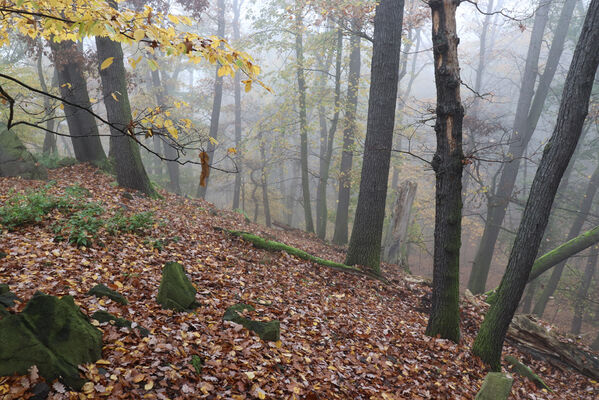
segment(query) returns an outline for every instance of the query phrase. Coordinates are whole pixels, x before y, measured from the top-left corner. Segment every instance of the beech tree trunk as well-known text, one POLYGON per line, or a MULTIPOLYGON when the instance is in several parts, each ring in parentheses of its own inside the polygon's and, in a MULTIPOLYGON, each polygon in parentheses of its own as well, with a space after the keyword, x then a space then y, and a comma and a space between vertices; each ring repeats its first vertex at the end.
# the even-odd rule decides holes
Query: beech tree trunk
POLYGON ((398 86, 398 77, 404 4, 404 0, 382 0, 376 7, 374 22, 373 51, 371 66, 371 78, 366 135, 357 208, 345 265, 362 265, 368 267, 374 274, 380 274, 381 245, 393 135, 398 86))
MULTIPOLYGON (((580 233, 593 204, 593 201, 599 187, 599 167, 597 167, 592 176, 588 184, 586 192, 582 200, 576 217, 572 225, 568 236, 568 240, 576 238, 580 233)), ((555 293, 565 267, 566 260, 564 260, 552 270, 552 273, 533 309, 533 314, 542 317, 550 297, 555 293)))
POLYGON ((306 103, 306 87, 304 71, 303 36, 303 20, 301 7, 296 12, 295 53, 296 51, 296 71, 298 87, 298 101, 299 113, 300 137, 301 182, 305 225, 306 232, 314 232, 314 227, 311 204, 309 178, 309 168, 308 157, 309 153, 308 146, 308 133, 306 103))
POLYGON ((112 63, 109 67, 99 71, 102 84, 102 91, 108 120, 111 125, 110 129, 111 135, 110 139, 111 155, 114 159, 118 185, 123 187, 140 191, 153 197, 155 193, 142 163, 138 144, 128 135, 128 127, 132 119, 131 111, 127 89, 126 75, 121 44, 104 37, 96 37, 97 52, 100 63, 110 57, 114 58, 112 63))
POLYGON ((324 240, 326 238, 327 222, 327 189, 333 149, 333 145, 338 123, 340 106, 342 50, 343 44, 343 33, 341 29, 337 29, 337 36, 335 74, 334 111, 331 125, 327 133, 326 124, 326 116, 321 114, 325 119, 322 133, 324 134, 321 140, 321 146, 320 173, 317 192, 317 234, 319 238, 324 240))
MULTIPOLYGON (((222 101, 223 83, 223 77, 218 75, 219 64, 217 64, 215 70, 214 96, 210 124, 209 137, 216 140, 218 136, 219 122, 222 101)), ((217 36, 224 39, 225 33, 225 0, 218 0, 217 5, 217 36)), ((198 185, 196 197, 205 198, 210 179, 209 175, 205 181, 205 186, 198 185)), ((206 152, 209 157, 209 163, 213 163, 214 161, 215 146, 211 140, 208 143, 206 152)))
POLYGON ((437 99, 435 132, 437 140, 437 147, 432 163, 436 179, 436 204, 433 267, 433 287, 432 304, 426 334, 430 336, 438 336, 458 342, 460 337, 459 322, 459 255, 461 242, 462 188, 463 156, 462 145, 462 124, 464 113, 460 96, 460 72, 457 49, 459 41, 457 34, 455 14, 460 2, 456 0, 436 0, 428 2, 432 12, 432 35, 435 69, 435 80, 437 91, 437 99))
MULTIPOLYGON (((353 158, 353 150, 356 131, 356 115, 357 111, 361 61, 360 52, 360 37, 356 34, 352 34, 350 38, 350 53, 347 94, 345 106, 342 154, 340 164, 338 196, 333 243, 340 245, 346 244, 348 239, 349 209, 351 190, 351 174, 353 158)), ((358 19, 352 19, 352 29, 357 31, 360 27, 358 19)))
MULTIPOLYGON (((495 191, 489 197, 487 208, 487 218, 484 231, 477 251, 468 283, 468 287, 472 293, 476 294, 484 292, 496 242, 505 216, 511 195, 515 185, 521 158, 534 131, 536 124, 530 130, 528 123, 529 114, 535 93, 534 88, 538 72, 539 56, 551 1, 547 0, 541 0, 536 12, 523 75, 510 144, 508 152, 512 158, 506 162, 495 191)), ((554 39, 543 77, 536 94, 536 103, 544 104, 547 92, 541 89, 545 84, 548 90, 558 64, 569 23, 569 18, 563 22, 561 18, 554 39)))
MULTIPOLYGON (((234 82, 234 106, 235 120, 234 125, 235 143, 235 147, 237 151, 235 158, 235 162, 238 170, 235 175, 233 199, 232 209, 239 209, 240 205, 241 182, 242 174, 241 164, 242 160, 241 155, 241 87, 241 74, 236 72, 234 82)), ((235 43, 238 43, 240 39, 240 14, 241 2, 244 0, 233 0, 233 9, 234 17, 232 26, 233 30, 233 39, 235 43)))
POLYGON ((599 257, 599 245, 592 248, 592 255, 588 258, 586 267, 581 280, 580 285, 576 293, 574 304, 574 315, 571 328, 571 332, 576 335, 580 334, 581 330, 587 296, 596 270, 599 257))
POLYGON ((412 217, 411 211, 417 188, 417 183, 410 181, 403 181, 396 191, 396 199, 392 209, 392 213, 383 248, 383 261, 400 265, 404 267, 407 266, 407 239, 408 229, 411 223, 412 217))
POLYGON ((519 226, 506 270, 496 295, 496 300, 487 313, 474 343, 473 352, 496 371, 500 370, 501 353, 506 333, 529 277, 549 216, 550 210, 561 179, 580 137, 585 118, 588 112, 589 100, 599 61, 599 0, 591 0, 565 83, 555 129, 544 151, 531 188, 530 195, 519 226))
MULTIPOLYGON (((46 124, 46 131, 43 144, 42 154, 46 155, 55 154, 57 153, 56 137, 54 133, 55 123, 54 119, 55 115, 53 107, 51 105, 49 96, 44 96, 43 100, 45 117, 47 119, 46 124)), ((43 55, 41 41, 39 44, 39 50, 36 64, 38 77, 42 90, 47 93, 48 89, 43 71, 43 55)), ((52 82, 52 86, 55 86, 56 82, 52 82)))
POLYGON ((100 164, 107 158, 101 143, 95 117, 86 110, 91 110, 91 102, 89 97, 86 79, 83 73, 83 56, 73 41, 56 42, 50 41, 50 46, 53 54, 54 62, 58 77, 58 84, 60 88, 61 97, 80 106, 80 108, 63 103, 65 115, 76 159, 80 162, 89 162, 96 165, 100 164))

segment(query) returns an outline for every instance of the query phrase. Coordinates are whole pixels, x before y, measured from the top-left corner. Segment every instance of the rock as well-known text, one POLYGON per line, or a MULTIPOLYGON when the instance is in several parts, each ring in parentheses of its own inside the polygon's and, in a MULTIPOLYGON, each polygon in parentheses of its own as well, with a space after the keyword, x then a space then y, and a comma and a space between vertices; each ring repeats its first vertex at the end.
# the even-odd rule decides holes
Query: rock
POLYGON ((126 305, 128 304, 128 300, 122 295, 116 291, 110 289, 102 284, 98 284, 87 292, 87 296, 93 295, 99 298, 104 297, 110 298, 112 300, 121 304, 126 305))
POLYGON ((505 374, 497 372, 489 372, 485 378, 482 386, 475 398, 475 400, 507 400, 510 394, 513 381, 513 379, 505 376, 505 374))
POLYGON ((13 307, 14 305, 14 301, 20 301, 20 300, 14 293, 10 291, 9 286, 6 284, 0 284, 0 307, 13 307))
POLYGON ((503 359, 507 362, 513 367, 513 372, 525 377, 534 383, 537 388, 542 389, 544 388, 549 391, 552 392, 552 391, 539 376, 534 373, 529 367, 522 363, 516 358, 510 355, 508 355, 503 359))
POLYGON ((183 311, 195 308, 197 304, 195 300, 196 290, 186 275, 182 265, 174 262, 169 262, 164 266, 162 273, 162 278, 157 297, 157 301, 165 309, 172 309, 178 311, 183 311))
POLYGON ((50 390, 50 388, 46 382, 40 382, 35 385, 31 390, 32 395, 34 396, 29 399, 32 400, 44 400, 48 397, 50 390))
POLYGON ((34 156, 28 151, 17 135, 15 131, 8 131, 5 124, 0 124, 0 176, 20 176, 26 179, 39 179, 44 180, 48 178, 47 169, 38 163, 34 156))
POLYGON ((79 377, 78 365, 93 362, 101 358, 102 342, 102 332, 95 328, 75 304, 71 295, 59 298, 38 292, 27 304, 22 313, 10 315, 0 320, 0 376, 19 374, 26 374, 29 367, 36 364, 41 375, 49 382, 59 377, 65 384, 78 391, 85 381, 79 377))
MULTIPOLYGON (((109 322, 114 321, 114 324, 118 327, 126 327, 131 329, 132 325, 132 322, 128 320, 123 318, 117 317, 110 313, 102 310, 99 310, 92 314, 91 318, 96 320, 101 323, 109 322)), ((146 337, 150 334, 149 330, 139 325, 136 326, 136 327, 141 337, 146 337)))
POLYGON ((274 320, 266 322, 260 321, 255 321, 244 317, 238 314, 245 310, 254 311, 254 307, 250 305, 240 303, 227 308, 223 317, 223 320, 237 323, 254 332, 263 340, 270 341, 278 341, 280 337, 280 324, 278 320, 274 320))

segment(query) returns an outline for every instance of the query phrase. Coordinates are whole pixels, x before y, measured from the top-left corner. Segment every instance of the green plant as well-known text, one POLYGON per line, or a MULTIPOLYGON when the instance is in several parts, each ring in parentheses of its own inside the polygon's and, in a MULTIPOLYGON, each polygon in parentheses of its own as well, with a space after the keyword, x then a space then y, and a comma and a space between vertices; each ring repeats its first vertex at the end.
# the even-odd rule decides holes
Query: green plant
POLYGON ((21 226, 34 223, 38 223, 42 221, 43 217, 56 207, 56 198, 47 195, 48 185, 41 189, 34 191, 29 191, 23 194, 16 194, 9 198, 3 207, 0 207, 0 223, 8 229, 12 231, 21 226))
POLYGON ((53 169, 70 166, 74 165, 78 163, 76 159, 71 157, 66 157, 62 158, 56 154, 49 155, 37 155, 36 157, 39 163, 49 169, 53 169))
POLYGON ((84 246, 88 247, 92 245, 93 241, 97 236, 98 230, 104 225, 104 221, 99 216, 105 212, 97 203, 88 203, 81 209, 73 213, 60 228, 54 228, 55 232, 61 233, 56 239, 65 238, 70 243, 79 246, 84 246))
POLYGON ((115 215, 108 220, 106 224, 106 228, 109 234, 114 235, 118 233, 133 233, 137 234, 142 233, 150 229, 154 222, 153 212, 150 211, 138 213, 127 216, 121 211, 119 209, 115 215))

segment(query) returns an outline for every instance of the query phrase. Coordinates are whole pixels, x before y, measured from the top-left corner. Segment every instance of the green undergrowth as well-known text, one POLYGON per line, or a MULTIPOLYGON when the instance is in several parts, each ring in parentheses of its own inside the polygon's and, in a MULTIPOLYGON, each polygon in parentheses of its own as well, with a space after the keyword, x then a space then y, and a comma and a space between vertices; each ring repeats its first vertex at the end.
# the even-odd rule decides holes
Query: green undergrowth
POLYGON ((59 195, 52 195, 47 192, 54 185, 54 181, 36 190, 30 190, 24 193, 16 193, 11 196, 0 209, 0 224, 11 232, 24 226, 42 223, 45 217, 54 210, 58 210, 62 216, 50 226, 56 241, 67 241, 73 245, 89 247, 96 241, 100 230, 105 229, 108 234, 113 236, 123 233, 142 234, 150 229, 154 223, 154 216, 152 212, 143 212, 127 215, 119 210, 112 216, 108 218, 103 218, 105 211, 101 204, 88 199, 91 195, 88 189, 78 185, 73 185, 65 188, 64 193, 59 195))
POLYGON ((48 169, 53 169, 71 166, 76 164, 79 162, 75 158, 69 157, 61 157, 56 154, 41 154, 36 156, 37 161, 48 169))
POLYGON ((247 232, 235 231, 217 227, 215 227, 216 230, 220 230, 226 232, 231 235, 239 237, 251 243, 255 246, 262 249, 275 252, 280 251, 284 251, 291 255, 295 256, 301 259, 313 262, 334 269, 355 274, 364 275, 380 280, 384 281, 384 278, 348 265, 324 259, 310 254, 302 250, 292 247, 280 242, 268 240, 256 235, 247 232))

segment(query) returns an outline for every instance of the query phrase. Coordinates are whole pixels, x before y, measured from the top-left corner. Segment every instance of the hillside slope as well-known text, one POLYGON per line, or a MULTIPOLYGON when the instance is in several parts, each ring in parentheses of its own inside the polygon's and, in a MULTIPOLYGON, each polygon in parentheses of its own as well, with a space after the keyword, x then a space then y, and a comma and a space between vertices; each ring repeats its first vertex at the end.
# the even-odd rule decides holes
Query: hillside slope
MULTIPOLYGON (((485 375, 485 368, 469 351, 481 318, 473 306, 466 304, 462 312, 462 342, 458 345, 424 336, 427 319, 424 309, 430 289, 422 280, 407 278, 387 265, 385 271, 390 284, 341 272, 281 253, 266 252, 214 227, 251 232, 287 243, 323 258, 343 262, 343 253, 304 233, 276 230, 245 222, 243 215, 215 209, 208 202, 186 199, 162 192, 164 199, 154 200, 128 193, 112 184, 112 178, 84 164, 50 171, 50 179, 56 180, 47 193, 63 193, 65 188, 76 183, 90 191, 87 200, 100 202, 108 216, 120 210, 125 213, 153 211, 155 222, 144 234, 121 234, 114 236, 102 230, 89 248, 55 241, 51 225, 61 218, 58 212, 50 212, 41 223, 1 233, 0 250, 8 255, 0 261, 0 283, 5 283, 22 299, 27 300, 38 290, 57 296, 71 294, 86 315, 103 309, 150 329, 151 335, 144 339, 137 332, 105 323, 98 325, 103 331, 103 360, 81 368, 93 384, 85 386, 87 398, 133 398, 182 399, 186 398, 235 399, 473 399, 485 375), (155 300, 164 264, 170 260, 182 263, 198 291, 197 301, 202 305, 193 312, 183 313, 162 310, 155 300), (256 307, 252 318, 281 321, 281 342, 265 342, 234 323, 221 321, 226 308, 242 301, 256 307), (120 292, 129 300, 128 306, 84 295, 87 291, 100 282, 120 292), (190 360, 195 354, 205 362, 198 375, 190 360)), ((598 399, 599 384, 573 372, 556 370, 547 364, 533 360, 508 345, 503 353, 515 355, 533 368, 555 392, 539 391, 533 384, 515 376, 513 399, 598 399)), ((0 398, 28 398, 37 376, 1 378, 0 398)), ((4 203, 14 189, 18 191, 43 186, 44 182, 0 178, 0 203, 4 203)), ((81 398, 58 383, 53 383, 49 398, 81 398)), ((20 311, 22 303, 10 311, 20 311)))

